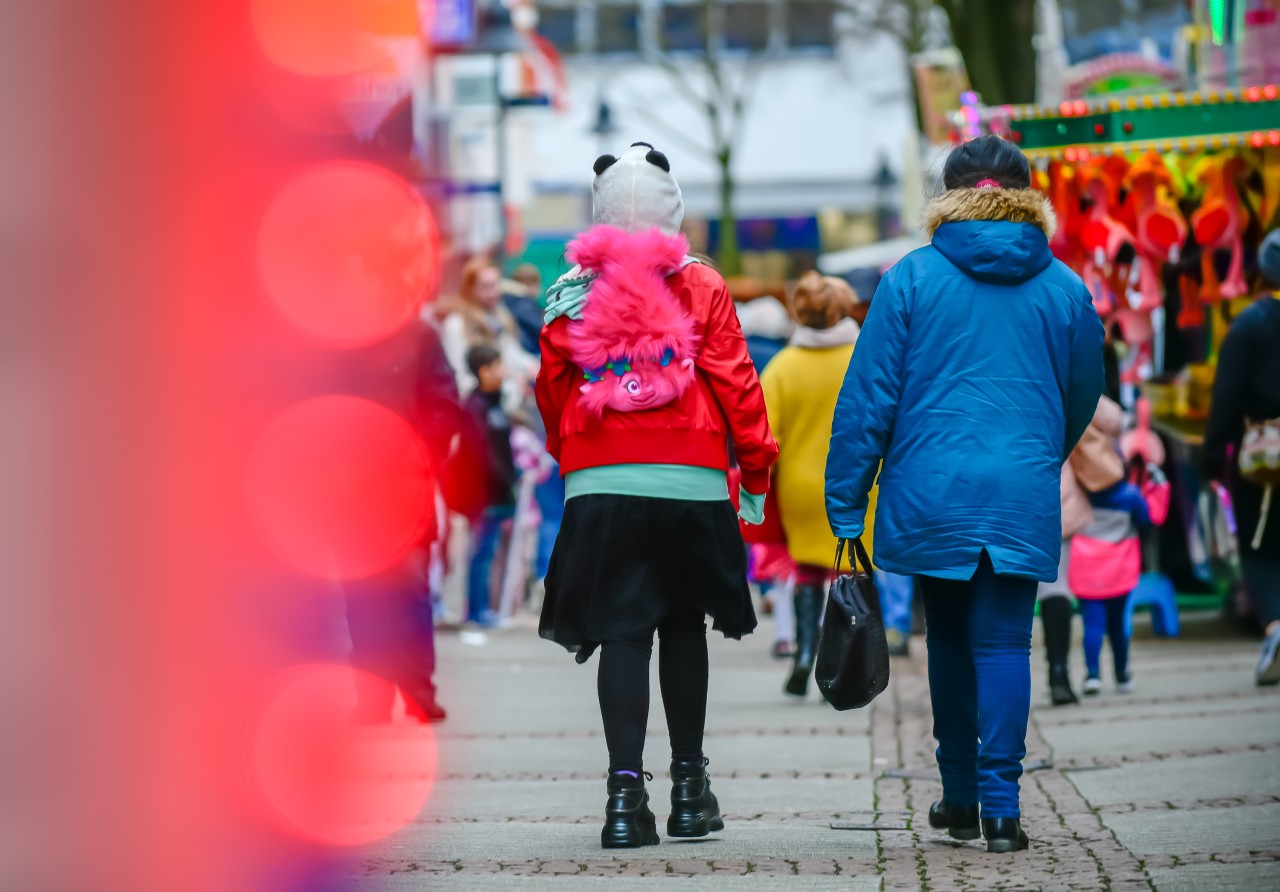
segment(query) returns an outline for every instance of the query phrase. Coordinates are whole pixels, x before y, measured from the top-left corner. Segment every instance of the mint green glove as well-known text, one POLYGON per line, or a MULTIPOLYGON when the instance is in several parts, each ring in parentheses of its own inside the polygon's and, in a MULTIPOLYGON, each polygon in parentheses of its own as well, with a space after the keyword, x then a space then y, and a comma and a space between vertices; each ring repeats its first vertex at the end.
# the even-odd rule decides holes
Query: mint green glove
POLYGON ((761 525, 764 521, 764 507, 766 498, 765 494, 756 495, 749 493, 740 487, 740 507, 737 515, 746 523, 752 525, 761 525))
POLYGON ((587 301, 589 288, 595 276, 579 276, 562 279, 549 289, 546 309, 544 313, 544 323, 549 324, 561 316, 567 316, 573 320, 581 320, 583 309, 587 301))

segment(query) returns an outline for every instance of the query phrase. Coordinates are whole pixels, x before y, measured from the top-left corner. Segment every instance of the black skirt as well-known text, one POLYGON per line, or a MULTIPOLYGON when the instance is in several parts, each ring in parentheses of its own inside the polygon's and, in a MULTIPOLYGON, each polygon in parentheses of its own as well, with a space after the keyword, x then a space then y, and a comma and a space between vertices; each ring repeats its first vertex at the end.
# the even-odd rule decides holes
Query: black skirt
POLYGON ((751 632, 757 624, 746 579, 745 548, 732 504, 728 500, 713 502, 612 495, 586 495, 569 499, 549 567, 539 629, 541 637, 558 642, 584 663, 599 644, 606 642, 650 643, 655 629, 665 618, 695 606, 712 617, 714 629, 735 640, 751 632))

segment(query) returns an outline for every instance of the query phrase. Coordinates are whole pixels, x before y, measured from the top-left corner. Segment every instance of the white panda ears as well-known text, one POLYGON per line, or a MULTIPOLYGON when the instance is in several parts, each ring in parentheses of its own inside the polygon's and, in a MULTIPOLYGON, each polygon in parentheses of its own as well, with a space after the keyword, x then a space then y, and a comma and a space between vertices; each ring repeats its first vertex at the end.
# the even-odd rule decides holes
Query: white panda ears
MULTIPOLYGON (((651 144, 644 142, 636 142, 630 147, 643 146, 650 150, 646 155, 646 160, 666 173, 670 173, 670 162, 664 154, 656 150, 651 144)), ((599 176, 619 160, 613 155, 605 154, 597 158, 593 166, 594 173, 599 176)))

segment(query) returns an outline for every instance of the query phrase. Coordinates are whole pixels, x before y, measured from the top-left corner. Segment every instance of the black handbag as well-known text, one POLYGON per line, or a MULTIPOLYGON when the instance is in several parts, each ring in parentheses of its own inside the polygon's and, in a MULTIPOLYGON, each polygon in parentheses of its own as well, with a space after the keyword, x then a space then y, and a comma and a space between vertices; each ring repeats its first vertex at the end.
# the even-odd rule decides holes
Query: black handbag
POLYGON ((872 578, 873 567, 859 538, 850 542, 852 575, 840 575, 839 570, 847 539, 838 543, 836 558, 836 576, 831 585, 825 611, 815 670, 817 686, 827 701, 838 711, 866 706, 887 687, 890 668, 888 649, 879 600, 872 578))

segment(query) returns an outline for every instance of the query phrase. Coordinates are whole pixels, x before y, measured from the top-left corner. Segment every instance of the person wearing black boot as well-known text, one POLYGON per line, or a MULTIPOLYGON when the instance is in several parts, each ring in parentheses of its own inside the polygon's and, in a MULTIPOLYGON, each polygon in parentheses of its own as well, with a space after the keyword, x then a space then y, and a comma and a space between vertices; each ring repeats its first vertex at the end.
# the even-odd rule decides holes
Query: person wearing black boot
POLYGON ((821 615, 825 602, 825 571, 816 579, 811 568, 802 568, 798 571, 810 570, 807 582, 797 582, 793 599, 796 628, 796 651, 792 669, 783 688, 787 694, 800 697, 806 697, 816 658, 821 615))
POLYGON ((975 811, 990 853, 1016 852, 1030 846, 1021 826, 1020 787, 1032 690, 1030 656, 1037 585, 1057 577, 1062 541, 1057 491, 1062 467, 1091 420, 1103 389, 1103 327, 1087 288, 1048 248, 1057 223, 1047 199, 1031 186, 1030 164, 1013 143, 986 135, 953 148, 943 167, 944 192, 931 202, 924 219, 931 244, 911 252, 882 277, 837 402, 826 474, 826 507, 834 535, 848 540, 864 536, 872 486, 879 484, 875 537, 877 567, 918 579, 927 620, 928 679, 943 796, 932 811, 931 825, 972 839, 975 811))
POLYGON ((1069 659, 1073 613, 1072 600, 1067 596, 1055 594, 1040 599, 1040 612, 1049 670, 1049 683, 1051 702, 1056 706, 1075 704, 1079 701, 1070 684, 1069 659))
POLYGON ((760 377, 771 427, 780 449, 774 474, 779 516, 788 552, 796 565, 796 584, 793 598, 797 643, 793 665, 783 686, 787 695, 805 697, 816 658, 819 627, 836 544, 825 514, 823 470, 829 447, 830 423, 840 385, 861 331, 851 315, 859 300, 848 282, 812 271, 802 275, 788 299, 788 309, 796 325, 788 346, 775 355, 760 377))
POLYGON ((728 489, 728 445, 731 440, 741 473, 739 518, 760 525, 776 450, 758 380, 725 282, 713 269, 689 256, 687 241, 679 233, 684 206, 667 157, 645 144, 635 144, 621 155, 596 159, 592 228, 572 241, 566 254, 576 266, 550 289, 535 394, 547 434, 547 446, 566 479, 565 511, 548 570, 538 633, 570 650, 581 664, 600 649, 597 690, 609 759, 603 847, 626 849, 660 842, 646 784, 643 756, 650 697, 650 665, 657 633, 659 682, 671 741, 671 804, 666 831, 674 837, 702 837, 725 826, 707 777, 703 743, 709 676, 706 617, 727 637, 739 639, 757 625, 746 577, 746 551, 728 489))
POLYGON ((1055 706, 1075 704, 1079 702, 1070 684, 1069 657, 1071 646, 1074 597, 1068 585, 1068 569, 1072 537, 1092 523, 1093 513, 1087 493, 1102 491, 1124 478, 1124 464, 1106 432, 1121 422, 1122 410, 1117 404, 1104 395, 1099 400, 1093 419, 1062 468, 1060 486, 1063 543, 1057 578, 1052 582, 1039 584, 1038 597, 1049 671, 1050 699, 1055 706))

